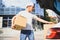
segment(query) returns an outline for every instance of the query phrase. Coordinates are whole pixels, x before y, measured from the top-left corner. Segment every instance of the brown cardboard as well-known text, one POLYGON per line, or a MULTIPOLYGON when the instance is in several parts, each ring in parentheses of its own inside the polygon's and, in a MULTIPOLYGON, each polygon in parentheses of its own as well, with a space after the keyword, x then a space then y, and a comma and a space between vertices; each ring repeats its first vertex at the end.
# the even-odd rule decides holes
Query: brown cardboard
POLYGON ((15 24, 13 29, 18 30, 20 30, 26 27, 26 25, 27 19, 25 17, 21 16, 16 16, 16 20, 15 18, 14 23, 15 24))

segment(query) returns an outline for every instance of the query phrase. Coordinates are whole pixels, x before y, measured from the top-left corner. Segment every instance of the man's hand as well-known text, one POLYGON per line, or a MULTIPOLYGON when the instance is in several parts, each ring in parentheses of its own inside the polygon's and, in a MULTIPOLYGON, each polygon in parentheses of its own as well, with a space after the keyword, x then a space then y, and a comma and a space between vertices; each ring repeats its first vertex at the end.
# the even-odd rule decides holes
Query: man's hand
POLYGON ((15 28, 15 24, 14 23, 11 27, 13 30, 15 28))
POLYGON ((49 22, 46 24, 55 24, 53 22, 49 22))

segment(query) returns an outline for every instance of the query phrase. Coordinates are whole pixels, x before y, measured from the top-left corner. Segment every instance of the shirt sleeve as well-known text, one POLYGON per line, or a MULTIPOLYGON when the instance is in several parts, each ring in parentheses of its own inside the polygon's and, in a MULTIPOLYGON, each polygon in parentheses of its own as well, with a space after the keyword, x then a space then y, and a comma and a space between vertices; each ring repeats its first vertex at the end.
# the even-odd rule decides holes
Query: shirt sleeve
POLYGON ((21 15, 21 13, 20 11, 18 14, 15 15, 17 16, 21 15))
POLYGON ((35 15, 33 15, 33 19, 39 18, 35 15))

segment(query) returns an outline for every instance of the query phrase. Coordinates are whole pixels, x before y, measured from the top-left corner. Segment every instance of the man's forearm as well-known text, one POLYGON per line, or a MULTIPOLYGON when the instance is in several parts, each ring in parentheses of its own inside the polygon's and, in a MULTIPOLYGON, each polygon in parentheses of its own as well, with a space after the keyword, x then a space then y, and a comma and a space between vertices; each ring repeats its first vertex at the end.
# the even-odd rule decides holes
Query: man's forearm
POLYGON ((40 18, 37 18, 38 21, 44 23, 51 23, 40 18))
POLYGON ((51 18, 58 18, 55 16, 48 16, 51 18))

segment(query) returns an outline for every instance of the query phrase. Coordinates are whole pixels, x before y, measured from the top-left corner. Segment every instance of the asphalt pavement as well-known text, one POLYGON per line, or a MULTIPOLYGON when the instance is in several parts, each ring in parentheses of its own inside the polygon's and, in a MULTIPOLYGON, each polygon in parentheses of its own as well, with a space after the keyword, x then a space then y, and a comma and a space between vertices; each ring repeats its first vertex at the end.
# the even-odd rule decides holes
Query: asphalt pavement
MULTIPOLYGON (((19 40, 20 38, 20 31, 14 30, 10 28, 2 28, 4 29, 0 29, 0 40, 19 40)), ((34 34, 35 40, 44 40, 43 37, 43 30, 36 30, 38 31, 34 31, 34 34)), ((28 38, 26 39, 28 40, 28 38)))

